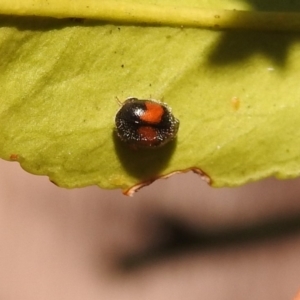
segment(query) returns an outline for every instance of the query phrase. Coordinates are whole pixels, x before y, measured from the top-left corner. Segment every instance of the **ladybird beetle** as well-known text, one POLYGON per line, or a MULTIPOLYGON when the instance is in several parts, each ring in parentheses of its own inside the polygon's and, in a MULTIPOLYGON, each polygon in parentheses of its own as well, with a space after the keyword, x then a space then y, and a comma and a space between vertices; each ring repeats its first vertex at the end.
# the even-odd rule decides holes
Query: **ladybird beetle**
POLYGON ((147 100, 137 99, 139 98, 130 97, 121 103, 121 107, 117 113, 115 118, 116 130, 118 136, 122 141, 127 143, 133 148, 156 148, 164 145, 175 138, 179 127, 179 121, 173 115, 170 108, 166 104, 156 100, 151 99, 147 100))

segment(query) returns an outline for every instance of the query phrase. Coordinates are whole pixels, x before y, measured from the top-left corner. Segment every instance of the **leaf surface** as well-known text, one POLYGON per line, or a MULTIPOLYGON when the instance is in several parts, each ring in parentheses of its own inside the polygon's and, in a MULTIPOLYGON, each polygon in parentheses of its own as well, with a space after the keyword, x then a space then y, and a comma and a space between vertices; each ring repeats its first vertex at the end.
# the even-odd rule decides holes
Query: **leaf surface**
MULTIPOLYGON (((0 89, 0 155, 3 159, 19 161, 23 168, 34 174, 46 175, 59 186, 72 188, 96 184, 103 188, 126 188, 180 170, 199 169, 207 175, 214 186, 234 186, 273 175, 282 178, 297 177, 300 171, 300 134, 298 129, 300 125, 300 51, 299 34, 249 31, 216 31, 203 29, 159 26, 124 25, 94 21, 28 17, 8 17, 2 16, 0 20, 0 89), (119 107, 115 97, 123 100, 130 96, 160 99, 171 107, 174 114, 181 122, 177 140, 162 148, 153 150, 131 150, 118 140, 114 133, 114 117, 119 107)), ((249 9, 251 5, 236 1, 222 1, 224 8, 249 9)), ((220 8, 220 4, 216 2, 210 5, 212 9, 220 8)), ((190 1, 186 6, 193 7, 199 1, 190 1)))

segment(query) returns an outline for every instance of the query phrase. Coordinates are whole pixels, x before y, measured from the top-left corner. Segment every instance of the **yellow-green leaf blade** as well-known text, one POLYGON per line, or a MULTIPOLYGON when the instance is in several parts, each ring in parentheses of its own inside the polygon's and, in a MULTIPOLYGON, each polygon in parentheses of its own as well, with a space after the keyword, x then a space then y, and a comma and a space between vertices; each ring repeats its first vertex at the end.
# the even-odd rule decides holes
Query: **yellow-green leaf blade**
POLYGON ((198 168, 205 172, 216 186, 236 185, 273 175, 285 178, 298 176, 300 169, 299 147, 300 143, 299 124, 299 112, 300 90, 298 82, 300 45, 298 34, 230 33, 195 29, 159 27, 96 25, 61 20, 26 18, 2 18, 0 33, 0 83, 1 87, 0 106, 0 154, 3 159, 19 161, 24 168, 32 173, 47 175, 60 186, 75 187, 96 184, 105 188, 127 188, 139 182, 188 168, 198 168), (118 107, 115 97, 122 100, 129 96, 162 99, 172 107, 174 114, 181 122, 177 142, 157 150, 132 151, 117 141, 114 135, 114 117, 118 107))

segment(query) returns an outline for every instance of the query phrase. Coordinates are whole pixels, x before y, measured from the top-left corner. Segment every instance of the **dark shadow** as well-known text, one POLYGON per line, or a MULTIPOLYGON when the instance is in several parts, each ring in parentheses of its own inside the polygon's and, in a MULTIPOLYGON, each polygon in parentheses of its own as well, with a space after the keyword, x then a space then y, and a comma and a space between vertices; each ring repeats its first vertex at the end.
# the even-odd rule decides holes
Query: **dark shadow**
POLYGON ((249 3, 252 7, 259 11, 274 11, 291 12, 295 12, 300 11, 300 4, 299 0, 246 0, 245 2, 249 3))
POLYGON ((0 27, 11 27, 16 28, 21 31, 29 30, 34 31, 41 31, 46 30, 61 29, 67 26, 77 26, 80 24, 72 19, 73 18, 67 19, 58 19, 47 17, 39 17, 33 16, 35 17, 27 16, 29 17, 21 16, 14 16, 0 15, 0 27))
POLYGON ((81 26, 92 26, 107 25, 108 23, 104 21, 94 20, 90 20, 79 18, 69 18, 59 19, 50 17, 28 16, 14 16, 0 15, 0 27, 11 27, 16 28, 21 31, 23 30, 40 31, 44 31, 56 29, 62 29, 66 27, 81 26))
POLYGON ((132 23, 125 23, 121 21, 112 21, 114 22, 103 20, 89 19, 72 17, 68 18, 59 19, 52 17, 28 16, 15 16, 1 15, 0 13, 0 27, 11 27, 16 28, 21 31, 23 30, 40 31, 44 31, 56 29, 63 29, 64 27, 81 26, 90 27, 97 26, 112 25, 116 26, 119 31, 122 29, 122 26, 131 26, 135 27, 137 26, 154 27, 158 28, 162 26, 158 24, 132 23))
POLYGON ((112 132, 113 139, 116 152, 122 164, 125 169, 130 175, 135 177, 141 180, 141 181, 155 179, 156 175, 158 175, 160 171, 166 167, 176 147, 176 139, 161 147, 152 149, 132 149, 125 143, 120 140, 117 135, 115 131, 112 132))
MULTIPOLYGON (((300 33, 278 32, 265 32, 245 30, 241 31, 227 30, 221 34, 219 39, 213 48, 214 49, 208 56, 208 62, 210 65, 219 66, 231 64, 245 60, 254 55, 261 54, 270 59, 271 63, 278 67, 284 67, 286 62, 290 46, 295 42, 299 42, 300 38, 300 33)), ((266 11, 289 12, 295 12, 300 11, 300 1, 292 0, 243 0, 251 5, 255 11, 266 11)))
POLYGON ((296 41, 300 42, 300 35, 295 33, 277 33, 273 32, 237 31, 231 31, 223 34, 222 35, 213 48, 214 49, 208 56, 208 63, 211 65, 220 66, 237 63, 245 60, 254 55, 260 54, 270 59, 270 63, 278 67, 284 67, 287 59, 290 45, 296 41))
POLYGON ((181 221, 174 219, 161 219, 161 232, 165 233, 164 242, 151 248, 146 251, 125 256, 119 263, 119 268, 125 272, 129 272, 144 267, 149 264, 158 263, 166 258, 172 257, 192 251, 196 252, 211 249, 220 249, 228 247, 240 246, 249 244, 253 245, 268 241, 300 234, 300 215, 293 215, 280 220, 270 220, 262 224, 258 224, 242 228, 220 230, 220 231, 212 233, 202 232, 197 228, 193 229, 187 226, 181 221))

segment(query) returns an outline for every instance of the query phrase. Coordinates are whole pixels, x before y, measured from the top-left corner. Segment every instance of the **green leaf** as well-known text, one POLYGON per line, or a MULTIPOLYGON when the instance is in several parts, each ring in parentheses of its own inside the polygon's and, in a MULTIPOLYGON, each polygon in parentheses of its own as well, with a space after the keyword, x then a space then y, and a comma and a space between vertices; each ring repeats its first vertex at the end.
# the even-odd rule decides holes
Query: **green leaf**
MULTIPOLYGON (((234 186, 273 175, 281 178, 298 177, 300 170, 299 144, 300 108, 300 54, 299 33, 233 32, 163 26, 113 25, 114 15, 109 23, 79 20, 25 17, 0 17, 0 119, 0 155, 3 159, 19 161, 23 168, 32 173, 49 176, 51 180, 60 186, 72 188, 96 184, 104 188, 126 188, 181 170, 202 170, 214 186, 234 186), (114 116, 119 107, 115 97, 123 100, 130 96, 161 99, 172 107, 174 115, 181 121, 177 140, 161 148, 153 150, 131 150, 118 140, 114 133, 114 116)), ((238 4, 237 9, 248 8, 238 4)), ((212 9, 221 8, 216 5, 212 9)))

